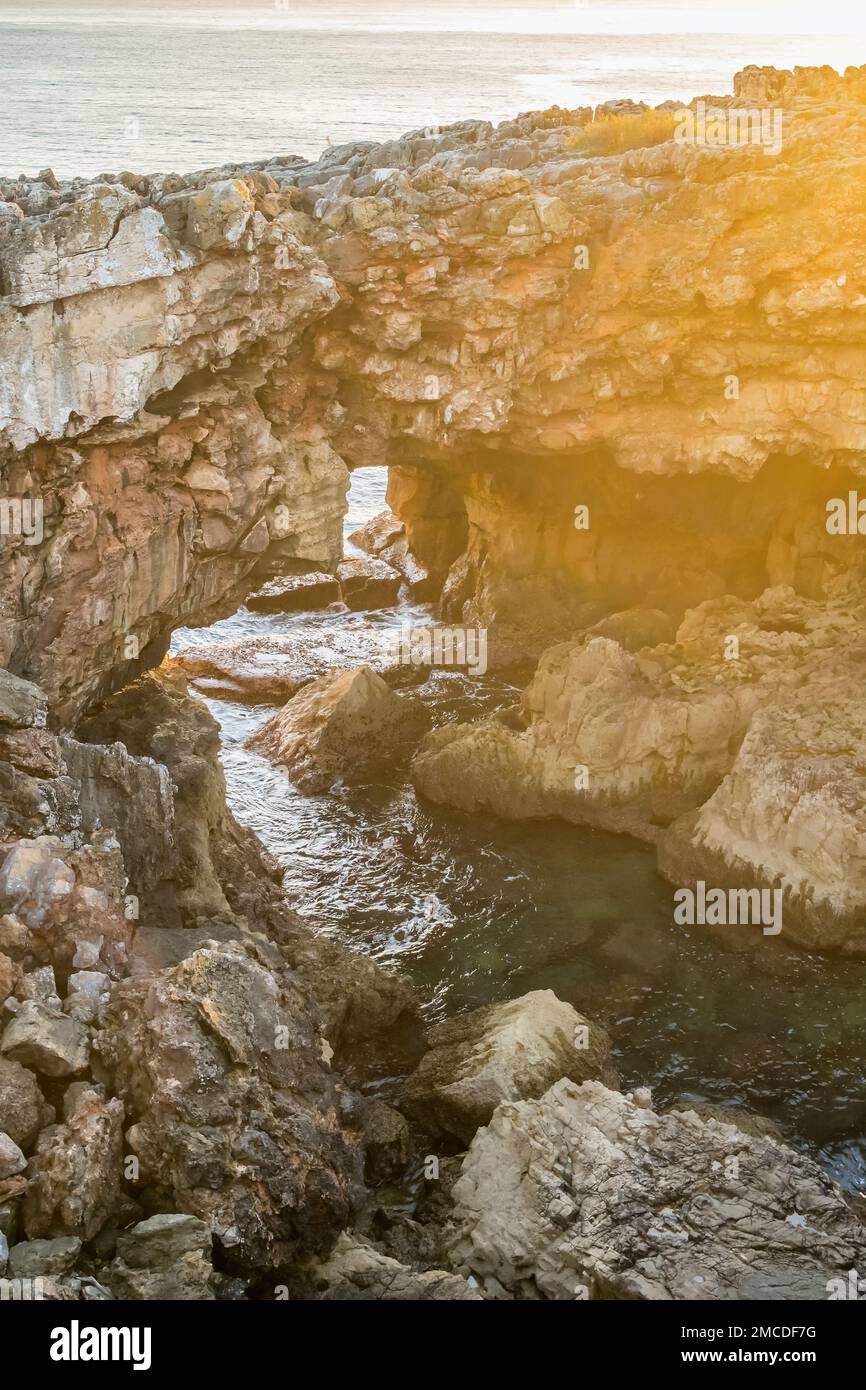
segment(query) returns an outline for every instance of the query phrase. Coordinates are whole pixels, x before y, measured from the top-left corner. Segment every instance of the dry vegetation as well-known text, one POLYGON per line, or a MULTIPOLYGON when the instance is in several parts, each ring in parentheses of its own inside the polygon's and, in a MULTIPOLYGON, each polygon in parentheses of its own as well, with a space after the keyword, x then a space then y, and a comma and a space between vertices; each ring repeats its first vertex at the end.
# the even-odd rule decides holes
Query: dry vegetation
POLYGON ((617 154, 633 149, 655 145, 671 139, 678 122, 678 113, 668 110, 651 110, 644 113, 604 116, 590 124, 577 130, 569 140, 569 146, 582 154, 617 154))

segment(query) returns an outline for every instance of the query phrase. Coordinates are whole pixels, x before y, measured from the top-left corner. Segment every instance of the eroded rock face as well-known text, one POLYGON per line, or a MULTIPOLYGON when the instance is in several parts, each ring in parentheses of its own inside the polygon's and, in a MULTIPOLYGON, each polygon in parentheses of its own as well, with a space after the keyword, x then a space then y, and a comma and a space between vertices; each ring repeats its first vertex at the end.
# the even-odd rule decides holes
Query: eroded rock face
MULTIPOLYGON (((437 581, 455 563, 446 593, 467 620, 519 622, 520 594, 538 593, 567 613, 594 596, 608 613, 639 601, 674 610, 730 590, 733 572, 755 594, 767 567, 795 569, 811 594, 822 586, 815 545, 805 536, 812 499, 821 523, 827 468, 856 479, 862 470, 864 420, 859 181, 866 128, 863 70, 839 78, 827 69, 742 73, 720 107, 754 104, 754 85, 784 92, 785 135, 778 153, 749 144, 715 148, 670 140, 610 154, 593 142, 592 112, 551 109, 493 126, 471 121, 397 141, 332 148, 320 160, 52 186, 2 181, 0 343, 0 469, 4 496, 43 502, 40 525, 10 537, 0 575, 0 660, 44 686, 56 710, 71 714, 161 658, 171 627, 226 613, 254 586, 263 560, 337 561, 348 467, 389 462, 400 471, 389 504, 405 521, 410 552, 437 581), (575 506, 589 506, 589 529, 575 530, 575 506)), ((641 110, 632 102, 597 113, 641 110)))
POLYGON ((540 990, 508 1002, 488 1006, 438 1024, 429 1035, 430 1050, 407 1081, 403 1092, 406 1105, 428 1133, 443 1133, 469 1142, 480 1127, 488 1123, 500 1102, 539 1097, 564 1076, 577 1083, 592 1077, 617 1086, 618 1078, 610 1057, 610 1039, 602 1027, 592 1024, 548 990, 540 990))
POLYGON ((297 981, 285 970, 275 948, 214 945, 150 979, 131 979, 116 986, 97 1048, 105 1071, 127 1108, 126 1142, 140 1164, 140 1185, 206 1222, 227 1257, 249 1268, 271 1268, 301 1246, 321 1249, 349 1219, 362 1192, 360 1147, 344 1127, 339 1092, 322 1059, 321 1040, 310 1025, 305 998, 297 981))
POLYGON ((863 1262, 864 1230, 839 1191, 810 1160, 774 1141, 687 1111, 660 1114, 592 1080, 579 1087, 564 1079, 538 1100, 502 1105, 473 1141, 454 1189, 456 1230, 451 1253, 456 1265, 493 1278, 512 1293, 556 1299, 593 1298, 727 1300, 819 1300, 828 1297, 828 1282, 863 1262))
MULTIPOLYGON (((221 617, 284 565, 337 567, 349 467, 391 464, 390 504, 405 528, 391 557, 411 584, 410 557, 442 591, 443 617, 498 629, 492 660, 546 654, 519 717, 437 734, 418 759, 418 786, 438 799, 520 815, 559 815, 651 837, 672 880, 782 881, 791 940, 863 951, 861 625, 862 538, 828 534, 824 503, 858 484, 865 457, 862 256, 866 73, 745 71, 732 101, 784 100, 787 133, 781 154, 665 143, 612 155, 592 153, 591 111, 538 113, 493 127, 466 121, 437 135, 331 150, 319 161, 98 182, 0 181, 0 499, 29 507, 4 512, 0 564, 0 674, 0 934, 4 1053, 0 1071, 0 1128, 34 1166, 4 1180, 4 1241, 26 1205, 34 1228, 94 1231, 117 1199, 120 1105, 141 1194, 184 1209, 117 1250, 116 1281, 133 1296, 209 1297, 211 1239, 225 1262, 254 1275, 334 1240, 361 1195, 364 1117, 323 1059, 413 1015, 411 990, 332 943, 317 942, 285 908, 275 867, 227 812, 214 723, 172 684, 135 676, 160 662, 173 628, 221 617), (80 1075, 56 1130, 45 1100, 80 1075), (731 633, 740 639, 739 667, 719 651, 731 633)), ((864 1254, 835 1193, 805 1160, 692 1114, 657 1117, 611 1093, 559 1084, 541 1100, 501 1107, 472 1143, 460 1249, 485 1270, 485 1289, 566 1297, 575 1274, 620 1297, 802 1297, 864 1254), (554 1138, 584 1174, 611 1176, 575 1213, 545 1167, 554 1138), (717 1140, 746 1165, 746 1187, 725 1195, 692 1174, 717 1140), (514 1203, 527 1241, 518 1253, 500 1218, 514 1203), (514 1125, 482 1174, 474 1170, 507 1115, 514 1125), (634 1201, 628 1222, 613 1197, 624 1182, 634 1201), (695 1286, 687 1257, 697 1249, 706 1272, 695 1286), (659 1172, 672 1214, 657 1211, 659 1172)), ((262 644, 202 658, 196 676, 280 704, 331 665, 317 632, 302 652, 262 644)), ((334 1289, 418 1289, 417 1271, 362 1252, 360 1275, 337 1269, 334 1289)), ((50 1276, 58 1298, 106 1297, 103 1286, 66 1272, 50 1276)))
POLYGON ((394 693, 377 673, 366 665, 325 676, 304 687, 274 718, 248 740, 246 747, 264 754, 285 772, 290 781, 305 793, 325 792, 338 779, 356 777, 386 763, 395 752, 420 737, 429 725, 429 717, 420 702, 394 693))
POLYGON ((783 932, 790 941, 862 954, 866 949, 862 918, 866 900, 866 794, 862 774, 864 652, 861 636, 866 610, 863 586, 840 580, 826 602, 804 599, 788 586, 767 590, 752 603, 729 596, 689 611, 672 642, 630 651, 613 638, 592 635, 547 650, 522 700, 522 728, 494 720, 437 729, 422 744, 412 765, 417 789, 437 801, 518 818, 557 815, 580 824, 626 831, 658 844, 660 869, 676 885, 686 887, 699 880, 725 888, 779 888, 783 896, 783 932))

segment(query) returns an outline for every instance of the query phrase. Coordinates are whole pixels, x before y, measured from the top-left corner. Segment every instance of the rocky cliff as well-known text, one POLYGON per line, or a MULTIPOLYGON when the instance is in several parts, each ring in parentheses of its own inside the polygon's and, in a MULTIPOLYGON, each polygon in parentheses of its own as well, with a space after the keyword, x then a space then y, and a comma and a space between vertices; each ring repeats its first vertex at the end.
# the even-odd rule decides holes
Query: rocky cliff
MULTIPOLYGON (((215 725, 176 679, 154 676, 174 628, 231 612, 264 576, 303 561, 335 569, 350 469, 385 463, 409 547, 451 622, 489 626, 493 661, 541 660, 520 708, 487 723, 432 732, 414 762, 417 788, 435 799, 516 816, 556 815, 649 838, 672 881, 781 886, 790 940, 864 952, 863 634, 866 588, 856 491, 866 441, 865 72, 745 70, 719 112, 783 111, 780 146, 674 139, 675 113, 634 106, 534 113, 496 127, 472 121, 383 144, 332 148, 315 164, 291 157, 188 175, 107 175, 94 181, 0 180, 0 1275, 6 1240, 67 1246, 37 1253, 40 1273, 63 1274, 79 1259, 137 1297, 237 1297, 299 1260, 324 1256, 362 1203, 365 1170, 407 1160, 406 1122, 362 1098, 329 1063, 353 1067, 413 1027, 414 1002, 404 985, 306 931, 285 906, 274 866, 227 812, 215 725), (847 526, 827 527, 827 501, 845 499, 847 526)), ((319 1287, 401 1285, 391 1255, 342 1243, 319 1287)), ((459 1258, 504 1290, 509 1256, 469 1249, 459 1258)), ((854 1257, 840 1199, 832 1198, 841 1233, 832 1266, 854 1257)), ((578 1149, 584 1101, 565 1095, 578 1149)), ((474 1223, 471 1163, 460 1200, 474 1223)), ((672 1270, 654 1288, 681 1288, 672 1270)))
POLYGON ((744 71, 719 109, 782 108, 782 146, 680 143, 633 107, 536 113, 496 127, 473 121, 384 144, 332 148, 314 165, 293 158, 187 176, 108 175, 93 182, 0 181, 0 496, 42 499, 44 539, 6 537, 0 581, 0 661, 44 685, 63 716, 159 659, 174 624, 204 620, 237 604, 264 554, 329 562, 336 558, 348 467, 394 464, 393 496, 421 560, 452 573, 445 593, 452 612, 469 599, 478 616, 544 634, 592 602, 598 614, 642 602, 675 609, 731 591, 752 598, 769 581, 819 597, 831 575, 860 565, 860 543, 825 534, 823 502, 859 473, 866 417, 863 272, 864 73, 744 71), (588 527, 575 528, 575 507, 588 507, 588 527))
MULTIPOLYGON (((514 814, 572 814, 554 784, 535 795, 546 757, 596 774, 576 818, 652 833, 700 806, 737 764, 737 790, 720 791, 677 859, 700 873, 720 825, 718 806, 768 800, 766 743, 748 732, 766 695, 796 723, 785 688, 797 684, 797 642, 760 640, 762 685, 750 664, 714 670, 741 619, 766 633, 768 621, 739 608, 774 590, 820 605, 858 605, 865 564, 856 493, 866 441, 866 273, 861 190, 866 169, 866 72, 750 69, 736 75, 733 98, 712 99, 722 138, 677 137, 677 113, 612 102, 606 109, 538 112, 495 127, 472 121, 383 144, 335 147, 313 164, 293 158, 187 176, 118 174, 89 182, 0 181, 0 498, 42 504, 41 521, 2 538, 0 661, 47 691, 53 722, 69 723, 90 703, 161 660, 173 627, 230 612, 265 571, 298 559, 334 567, 349 469, 371 463, 391 465, 390 499, 449 619, 491 627, 491 660, 537 658, 553 641, 602 635, 635 652, 673 639, 688 610, 723 604, 698 682, 712 687, 707 711, 683 695, 680 655, 651 657, 650 687, 627 692, 626 656, 612 654, 613 705, 607 675, 576 675, 602 717, 651 709, 688 725, 680 753, 642 718, 639 754, 575 738, 571 684, 551 717, 545 695, 527 697, 540 753, 499 808, 514 814), (613 762, 638 763, 605 809, 613 762), (707 749, 699 723, 720 700, 726 708, 707 749), (743 117, 750 138, 730 140, 724 121, 743 117), (846 504, 845 524, 828 525, 830 500, 846 504), (759 115, 779 140, 757 139, 759 115)), ((798 832, 757 814, 725 871, 785 884, 792 918, 830 912, 828 927, 798 929, 801 938, 862 950, 863 864, 826 831, 840 813, 856 842, 862 834, 857 748, 843 730, 859 722, 858 623, 828 622, 840 655, 837 686, 822 682, 820 701, 842 700, 850 713, 820 749, 804 726, 809 785, 822 805, 812 818, 791 774, 801 753, 772 755, 782 805, 797 803, 798 832), (846 891, 815 884, 849 877, 846 891)), ((443 800, 452 796, 442 757, 422 761, 418 787, 443 800)))

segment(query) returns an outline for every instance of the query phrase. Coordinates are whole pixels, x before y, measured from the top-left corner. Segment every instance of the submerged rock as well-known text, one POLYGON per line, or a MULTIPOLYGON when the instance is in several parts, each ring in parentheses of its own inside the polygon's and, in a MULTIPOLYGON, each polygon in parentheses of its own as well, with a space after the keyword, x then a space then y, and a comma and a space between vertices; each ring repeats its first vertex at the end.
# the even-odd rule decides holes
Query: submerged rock
POLYGON ((307 574, 278 576, 271 579, 258 590, 246 597, 245 606, 252 611, 265 613, 310 611, 327 607, 341 597, 340 585, 337 579, 321 572, 312 572, 307 574))
POLYGON ((337 574, 343 599, 350 609, 357 611, 391 607, 396 604, 402 579, 399 572, 382 560, 374 558, 352 558, 342 561, 337 568, 337 574))
POLYGON ((325 626, 313 623, 285 634, 268 635, 184 648, 169 662, 169 668, 183 674, 203 694, 244 704, 284 704, 303 687, 323 676, 358 662, 368 666, 393 685, 408 684, 423 679, 424 672, 401 661, 399 645, 400 628, 361 627, 335 622, 325 626))
POLYGON ((297 789, 309 794, 324 792, 339 778, 362 776, 383 765, 401 746, 418 739, 429 724, 429 716, 420 701, 395 694, 371 668, 363 666, 325 676, 302 689, 285 708, 247 741, 247 748, 262 753, 283 770, 297 789))
POLYGON ((563 1076, 577 1083, 593 1078, 614 1086, 619 1083, 610 1055, 610 1039, 601 1025, 590 1023, 550 990, 539 990, 502 1004, 493 1004, 438 1024, 429 1035, 430 1049, 403 1087, 404 1104, 429 1133, 450 1135, 468 1142, 481 1126, 488 1123, 500 1102, 539 1097, 563 1076))
POLYGON ((512 1294, 570 1300, 581 1298, 724 1301, 729 1300, 822 1300, 828 1296, 828 1281, 862 1265, 866 1255, 866 1232, 841 1192, 810 1159, 768 1138, 747 1134, 738 1127, 685 1110, 656 1115, 645 1096, 633 1099, 591 1080, 579 1086, 562 1079, 540 1099, 502 1105, 472 1142, 453 1192, 455 1207, 451 1257, 456 1267, 495 1279, 512 1294))

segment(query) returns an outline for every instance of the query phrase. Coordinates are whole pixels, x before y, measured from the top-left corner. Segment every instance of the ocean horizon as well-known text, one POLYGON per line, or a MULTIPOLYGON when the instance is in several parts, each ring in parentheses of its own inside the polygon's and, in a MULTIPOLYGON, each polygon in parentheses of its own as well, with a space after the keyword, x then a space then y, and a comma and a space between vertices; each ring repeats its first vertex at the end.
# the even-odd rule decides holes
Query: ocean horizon
POLYGON ((81 4, 10 4, 0 0, 0 80, 5 98, 0 140, 0 175, 13 176, 50 166, 60 178, 130 169, 144 173, 193 170, 229 162, 296 154, 313 160, 330 144, 393 138, 413 129, 472 118, 495 122, 555 104, 575 108, 625 96, 650 103, 729 93, 734 72, 750 63, 789 66, 828 63, 840 69, 866 59, 863 22, 852 5, 824 6, 819 19, 839 31, 816 35, 817 18, 803 5, 636 5, 632 3, 546 3, 529 11, 515 3, 372 4, 266 1, 259 3, 175 3, 121 8, 104 0, 81 4))

